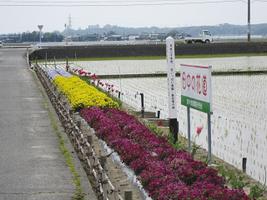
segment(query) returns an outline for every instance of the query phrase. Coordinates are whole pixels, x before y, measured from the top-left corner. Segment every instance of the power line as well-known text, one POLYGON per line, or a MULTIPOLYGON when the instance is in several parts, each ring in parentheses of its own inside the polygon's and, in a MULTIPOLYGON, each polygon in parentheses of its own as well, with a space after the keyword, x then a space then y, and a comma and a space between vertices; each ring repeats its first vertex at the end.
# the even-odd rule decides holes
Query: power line
MULTIPOLYGON (((66 1, 66 0, 61 1, 59 0, 51 1, 53 0, 46 1, 48 0, 43 1, 39 0, 28 0, 24 1, 12 0, 0 0, 1 4, 2 2, 11 3, 15 3, 22 4, 27 3, 25 4, 32 3, 42 4, 49 3, 63 3, 61 4, 68 3, 81 3, 85 4, 96 3, 136 3, 141 2, 145 3, 152 2, 189 2, 190 4, 190 1, 186 0, 125 0, 98 0, 100 1, 92 0, 77 0, 79 1, 70 0, 66 1)), ((218 1, 213 0, 213 2, 219 2, 217 3, 223 2, 221 3, 230 1, 232 2, 235 1, 246 1, 244 0, 216 0, 218 1)), ((204 3, 208 1, 206 0, 194 0, 193 2, 201 3, 205 2, 204 3)))
POLYGON ((105 2, 98 1, 98 3, 94 3, 88 2, 90 3, 80 2, 78 1, 74 2, 70 1, 62 3, 58 1, 56 2, 51 2, 47 3, 47 2, 36 1, 36 3, 30 3, 20 4, 23 2, 21 2, 17 4, 10 4, 10 0, 8 4, 0 4, 1 7, 121 7, 142 6, 158 6, 179 5, 183 5, 204 4, 212 4, 225 3, 229 3, 244 2, 244 0, 231 0, 217 1, 213 0, 197 1, 175 1, 177 2, 173 1, 173 2, 169 0, 165 1, 162 0, 157 3, 152 2, 148 2, 140 3, 142 1, 136 1, 126 2, 119 4, 115 1, 108 1, 111 3, 105 4, 103 3, 105 2), (116 4, 111 4, 114 2, 116 4))

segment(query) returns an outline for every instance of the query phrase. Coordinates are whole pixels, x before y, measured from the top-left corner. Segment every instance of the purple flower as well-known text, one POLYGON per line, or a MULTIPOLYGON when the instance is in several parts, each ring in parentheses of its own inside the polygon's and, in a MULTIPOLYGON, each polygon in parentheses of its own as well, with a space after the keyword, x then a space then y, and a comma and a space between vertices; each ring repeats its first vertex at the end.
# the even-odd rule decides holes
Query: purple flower
POLYGON ((218 173, 215 169, 210 168, 203 162, 193 160, 192 156, 187 152, 174 149, 164 137, 158 137, 154 134, 145 126, 134 117, 120 110, 108 108, 102 109, 93 107, 81 110, 80 114, 96 132, 99 137, 106 141, 109 146, 118 152, 123 162, 133 169, 144 187, 151 197, 156 200, 184 200, 193 199, 206 200, 210 199, 219 200, 247 200, 249 199, 243 190, 236 190, 230 189, 225 186, 225 181, 218 173))

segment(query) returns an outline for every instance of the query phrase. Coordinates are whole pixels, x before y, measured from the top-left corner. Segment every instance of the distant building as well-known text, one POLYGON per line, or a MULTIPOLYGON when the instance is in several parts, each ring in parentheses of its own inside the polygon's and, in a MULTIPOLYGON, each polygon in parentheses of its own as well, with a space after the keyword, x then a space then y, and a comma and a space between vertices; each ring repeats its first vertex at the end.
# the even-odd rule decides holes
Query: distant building
POLYGON ((147 33, 142 33, 141 35, 140 33, 139 40, 149 40, 150 38, 149 39, 149 34, 147 33))
POLYGON ((130 41, 139 40, 140 38, 140 36, 138 35, 129 35, 128 40, 130 41))
POLYGON ((122 35, 109 35, 111 36, 107 36, 105 39, 105 40, 110 41, 119 41, 123 40, 123 39, 122 35))
POLYGON ((97 34, 85 34, 87 35, 83 35, 75 36, 71 38, 73 42, 74 41, 99 41, 101 39, 101 35, 97 34))
POLYGON ((149 35, 149 39, 152 40, 158 40, 162 41, 166 39, 166 34, 164 33, 152 33, 150 34, 149 35))
POLYGON ((88 29, 99 29, 100 27, 98 24, 96 25, 88 25, 88 29))

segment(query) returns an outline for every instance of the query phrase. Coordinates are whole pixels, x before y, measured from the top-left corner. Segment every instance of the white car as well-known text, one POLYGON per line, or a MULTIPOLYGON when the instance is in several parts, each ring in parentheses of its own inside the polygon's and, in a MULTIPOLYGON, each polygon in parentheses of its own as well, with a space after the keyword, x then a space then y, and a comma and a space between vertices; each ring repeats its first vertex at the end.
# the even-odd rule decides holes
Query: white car
POLYGON ((189 44, 192 43, 209 43, 213 42, 213 38, 211 34, 208 30, 203 30, 199 35, 199 37, 186 37, 184 41, 189 44))
POLYGON ((3 47, 3 43, 4 42, 0 41, 0 47, 3 47))

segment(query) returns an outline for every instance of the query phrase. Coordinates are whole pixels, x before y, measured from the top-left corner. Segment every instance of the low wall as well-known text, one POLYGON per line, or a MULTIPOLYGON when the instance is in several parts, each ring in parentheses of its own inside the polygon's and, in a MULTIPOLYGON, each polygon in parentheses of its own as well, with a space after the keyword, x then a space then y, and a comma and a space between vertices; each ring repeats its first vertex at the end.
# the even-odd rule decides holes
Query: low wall
MULTIPOLYGON (((112 57, 145 56, 165 56, 166 52, 164 44, 142 44, 140 45, 107 45, 99 46, 101 45, 91 46, 75 46, 47 47, 40 49, 35 50, 30 56, 30 60, 39 59, 45 59, 46 55, 48 59, 52 59, 55 57, 56 59, 71 58, 92 58, 96 57, 99 58, 112 57)), ((253 42, 249 43, 221 43, 199 44, 176 44, 175 50, 177 55, 186 55, 209 54, 220 54, 255 53, 267 53, 267 42, 253 42)))

